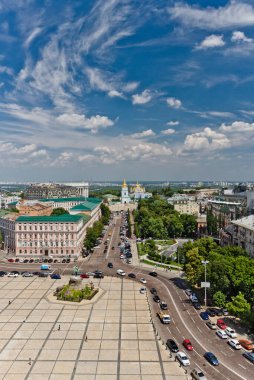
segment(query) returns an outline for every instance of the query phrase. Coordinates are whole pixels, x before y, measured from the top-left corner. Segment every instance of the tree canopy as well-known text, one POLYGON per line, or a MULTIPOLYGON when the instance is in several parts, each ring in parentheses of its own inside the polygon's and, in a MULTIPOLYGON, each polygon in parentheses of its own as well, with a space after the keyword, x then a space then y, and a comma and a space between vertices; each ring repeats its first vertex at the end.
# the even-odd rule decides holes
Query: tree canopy
POLYGON ((58 207, 60 208, 56 208, 52 211, 51 216, 58 216, 66 214, 69 214, 69 212, 65 209, 62 207, 58 207))

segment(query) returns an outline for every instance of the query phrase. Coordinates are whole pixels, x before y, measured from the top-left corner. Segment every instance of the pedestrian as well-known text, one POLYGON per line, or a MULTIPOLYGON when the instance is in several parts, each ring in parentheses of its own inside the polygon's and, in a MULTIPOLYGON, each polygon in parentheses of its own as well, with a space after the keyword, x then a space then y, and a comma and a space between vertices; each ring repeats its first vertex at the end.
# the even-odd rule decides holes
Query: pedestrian
POLYGON ((60 331, 61 327, 59 323, 58 327, 58 331, 60 331))
POLYGON ((28 364, 31 365, 32 364, 31 361, 32 360, 30 356, 28 364))
POLYGON ((85 340, 86 343, 88 339, 86 335, 85 340))
POLYGON ((9 304, 10 306, 11 302, 9 299, 9 304))

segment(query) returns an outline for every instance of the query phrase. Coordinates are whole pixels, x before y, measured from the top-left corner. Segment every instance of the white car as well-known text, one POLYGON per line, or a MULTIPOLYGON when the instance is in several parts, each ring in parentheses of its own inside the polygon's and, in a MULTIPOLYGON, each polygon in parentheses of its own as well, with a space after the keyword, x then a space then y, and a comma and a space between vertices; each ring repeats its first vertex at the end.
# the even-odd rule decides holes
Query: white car
POLYGON ((216 333, 221 339, 227 339, 228 337, 225 331, 223 330, 217 330, 216 333))
POLYGON ((120 256, 120 259, 124 259, 125 257, 122 253, 120 256))
POLYGON ((183 351, 179 351, 176 355, 176 357, 180 363, 184 366, 186 366, 190 365, 190 361, 189 359, 183 351))
POLYGON ((199 380, 207 380, 207 379, 203 372, 198 368, 196 368, 192 370, 191 373, 192 379, 199 380))
POLYGON ((234 329, 230 328, 231 327, 227 327, 225 330, 226 334, 231 338, 236 338, 237 336, 237 335, 234 329))
POLYGON ((241 346, 238 340, 236 339, 230 339, 228 342, 229 345, 233 348, 237 350, 240 350, 241 348, 241 346))
POLYGON ((197 302, 198 302, 198 299, 195 293, 194 293, 190 296, 191 302, 194 302, 192 303, 197 302))
POLYGON ((122 269, 118 269, 117 272, 117 274, 121 276, 125 276, 126 274, 122 269))
POLYGON ((141 287, 140 289, 140 293, 143 294, 147 293, 146 292, 146 288, 145 287, 141 287))
POLYGON ((147 282, 145 278, 141 278, 140 281, 141 283, 146 284, 147 282))
POLYGON ((7 277, 18 277, 18 274, 16 273, 11 273, 11 272, 7 274, 7 277))

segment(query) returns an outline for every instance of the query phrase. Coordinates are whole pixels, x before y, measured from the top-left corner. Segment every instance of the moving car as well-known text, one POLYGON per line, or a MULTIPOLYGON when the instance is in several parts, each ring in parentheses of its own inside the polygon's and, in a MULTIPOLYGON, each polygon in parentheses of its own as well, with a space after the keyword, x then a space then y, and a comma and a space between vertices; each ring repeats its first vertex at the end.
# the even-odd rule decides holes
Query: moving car
POLYGON ((140 289, 140 293, 143 294, 147 293, 146 292, 146 288, 145 287, 141 287, 140 289))
POLYGON ((153 298, 153 300, 157 303, 161 302, 160 301, 160 298, 156 293, 153 298))
POLYGON ((146 284, 147 282, 145 278, 141 278, 140 281, 141 283, 146 284))
POLYGON ((245 352, 244 351, 243 356, 254 364, 254 353, 245 352))
POLYGON ((220 329, 224 330, 228 327, 227 326, 224 321, 223 319, 218 319, 217 321, 217 325, 220 329))
POLYGON ((157 272, 153 271, 149 273, 150 276, 157 277, 158 276, 157 272))
POLYGON ((233 348, 237 350, 241 349, 241 346, 238 340, 236 339, 230 339, 228 342, 229 345, 233 348))
POLYGON ((209 320, 209 314, 206 312, 202 312, 201 311, 200 316, 203 320, 209 320))
POLYGON ((80 276, 82 278, 89 278, 89 275, 85 273, 81 273, 80 276))
POLYGON ((56 279, 61 279, 61 278, 60 274, 55 273, 50 276, 52 278, 50 279, 58 280, 56 279))
POLYGON ((136 278, 136 275, 134 273, 130 273, 129 272, 128 277, 132 278, 136 278))
POLYGON ((125 270, 119 269, 118 269, 116 273, 121 276, 125 276, 127 274, 123 271, 125 270))
POLYGON ((165 301, 161 301, 160 304, 160 308, 163 310, 167 310, 168 306, 166 302, 165 301))
POLYGON ((190 361, 189 359, 184 352, 180 351, 176 354, 177 361, 178 360, 183 366, 187 366, 190 365, 190 361))
POLYGON ((225 331, 223 330, 218 330, 216 331, 216 335, 217 335, 222 339, 227 339, 228 337, 225 331))
POLYGON ((166 345, 168 348, 168 349, 174 353, 175 353, 179 351, 179 349, 176 343, 173 339, 168 339, 166 343, 166 345))
POLYGON ((193 347, 189 339, 185 339, 183 342, 183 346, 189 351, 192 351, 193 349, 193 347))
POLYGON ((113 263, 110 262, 107 264, 108 268, 113 268, 113 263))
POLYGON ((206 324, 210 329, 215 330, 217 329, 215 328, 217 328, 215 323, 210 321, 209 320, 206 324))
POLYGON ((194 368, 191 372, 192 379, 199 380, 207 380, 207 379, 203 372, 198 368, 194 368))
POLYGON ((155 295, 156 293, 157 295, 157 292, 156 287, 155 289, 154 287, 150 289, 150 292, 155 295))
POLYGON ((214 366, 218 366, 219 365, 219 361, 215 355, 211 352, 206 352, 204 355, 204 357, 208 362, 214 366))
POLYGON ((235 331, 235 330, 230 327, 227 327, 225 330, 226 334, 231 338, 236 338, 237 336, 236 332, 235 331))
POLYGON ((253 350, 254 348, 254 347, 253 343, 247 340, 241 339, 243 340, 239 340, 240 345, 247 350, 253 350))

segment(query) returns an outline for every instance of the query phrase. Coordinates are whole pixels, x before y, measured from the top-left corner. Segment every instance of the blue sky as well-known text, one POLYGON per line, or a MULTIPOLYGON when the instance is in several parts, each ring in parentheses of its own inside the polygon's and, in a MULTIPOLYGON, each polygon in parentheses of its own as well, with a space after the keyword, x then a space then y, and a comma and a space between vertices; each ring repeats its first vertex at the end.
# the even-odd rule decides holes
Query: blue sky
POLYGON ((254 180, 252 168, 254 151, 254 65, 254 1, 235 1, 209 0, 189 1, 151 0, 0 0, 0 180, 29 180, 33 181, 60 180, 116 180, 121 178, 147 180, 254 180))

